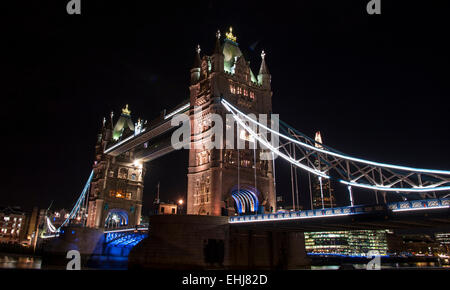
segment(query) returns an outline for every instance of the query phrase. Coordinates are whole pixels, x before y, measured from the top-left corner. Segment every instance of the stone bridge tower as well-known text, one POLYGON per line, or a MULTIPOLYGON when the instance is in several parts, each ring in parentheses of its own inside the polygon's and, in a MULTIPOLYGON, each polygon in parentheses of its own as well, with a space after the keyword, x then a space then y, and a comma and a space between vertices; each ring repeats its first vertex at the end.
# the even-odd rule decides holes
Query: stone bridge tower
POLYGON ((87 226, 93 228, 111 228, 123 226, 135 226, 140 224, 140 220, 142 207, 143 187, 143 180, 145 173, 145 168, 143 164, 134 160, 134 153, 132 149, 117 156, 110 156, 105 153, 106 146, 112 146, 116 143, 134 134, 135 128, 140 126, 140 122, 133 124, 130 112, 127 105, 123 110, 118 120, 114 125, 112 112, 109 121, 104 120, 102 129, 96 144, 96 155, 93 167, 94 175, 91 184, 89 195, 89 208, 88 213, 87 226))
MULTIPOLYGON (((276 201, 274 187, 273 162, 269 160, 261 160, 260 156, 261 150, 247 149, 210 149, 206 146, 189 150, 187 214, 222 216, 223 215, 246 214, 261 212, 270 212, 276 209, 276 201)), ((194 65, 191 71, 190 102, 191 108, 199 106, 201 114, 191 114, 191 140, 196 141, 211 134, 211 114, 215 113, 221 115, 224 121, 224 132, 226 131, 225 118, 225 110, 220 103, 220 96, 247 113, 262 114, 270 114, 272 109, 271 77, 262 52, 262 61, 257 79, 251 69, 249 63, 244 57, 230 28, 222 44, 220 40, 220 32, 217 33, 215 47, 212 55, 202 55, 198 45, 194 65)), ((239 132, 234 131, 235 146, 238 138, 246 140, 246 148, 249 148, 249 137, 245 131, 239 132)))

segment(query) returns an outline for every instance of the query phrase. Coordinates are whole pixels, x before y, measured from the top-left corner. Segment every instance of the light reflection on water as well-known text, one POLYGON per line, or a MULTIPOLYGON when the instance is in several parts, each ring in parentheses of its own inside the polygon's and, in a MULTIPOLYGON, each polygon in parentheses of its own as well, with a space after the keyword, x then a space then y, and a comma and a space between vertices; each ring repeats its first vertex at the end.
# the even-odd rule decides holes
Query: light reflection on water
POLYGON ((41 269, 42 261, 39 257, 27 256, 8 254, 0 254, 0 269, 41 269))
MULTIPOLYGON (((28 256, 24 255, 4 254, 0 254, 0 269, 42 269, 42 259, 39 257, 28 256)), ((443 265, 440 267, 432 262, 418 262, 410 264, 408 263, 388 264, 382 264, 380 269, 404 269, 408 268, 413 269, 439 268, 450 269, 450 265, 443 265)), ((94 269, 126 269, 126 267, 119 267, 113 264, 111 266, 111 261, 115 259, 109 258, 105 260, 99 259, 100 265, 104 263, 103 267, 98 265, 94 269)), ((311 270, 337 270, 341 267, 338 265, 324 265, 320 266, 311 266, 311 270)), ((367 266, 364 264, 351 264, 355 269, 360 270, 364 270, 367 266)), ((55 269, 64 269, 64 267, 60 266, 59 267, 55 267, 55 269)), ((46 269, 53 267, 45 267, 46 269)))
MULTIPOLYGON (((446 265, 442 265, 440 266, 433 262, 416 262, 414 263, 404 263, 382 264, 381 266, 381 270, 404 269, 419 269, 417 270, 424 269, 450 269, 450 266, 446 265)), ((323 265, 319 266, 311 266, 311 270, 339 270, 341 266, 337 265, 323 265)), ((348 266, 352 265, 355 270, 366 270, 366 264, 345 264, 348 266)))

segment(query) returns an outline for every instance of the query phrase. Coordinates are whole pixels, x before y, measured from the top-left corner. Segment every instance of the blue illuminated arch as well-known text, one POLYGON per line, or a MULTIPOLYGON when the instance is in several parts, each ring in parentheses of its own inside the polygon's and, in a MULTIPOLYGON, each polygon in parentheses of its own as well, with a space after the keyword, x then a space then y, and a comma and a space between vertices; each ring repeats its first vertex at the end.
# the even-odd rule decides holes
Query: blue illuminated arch
POLYGON ((238 214, 242 214, 257 213, 259 206, 259 200, 258 198, 259 194, 258 190, 253 187, 245 185, 242 185, 238 188, 236 185, 231 191, 231 197, 235 200, 236 207, 238 214))
POLYGON ((128 224, 128 212, 122 209, 113 209, 108 212, 108 213, 107 217, 105 221, 105 228, 109 228, 127 226, 128 224))

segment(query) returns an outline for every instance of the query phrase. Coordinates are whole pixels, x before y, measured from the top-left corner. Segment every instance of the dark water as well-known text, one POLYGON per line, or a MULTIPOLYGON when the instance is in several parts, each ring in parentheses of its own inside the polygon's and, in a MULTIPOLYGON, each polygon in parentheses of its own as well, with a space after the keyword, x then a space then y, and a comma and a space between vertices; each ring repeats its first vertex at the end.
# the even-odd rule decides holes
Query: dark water
MULTIPOLYGON (((65 270, 67 266, 65 266, 68 261, 61 257, 62 261, 58 261, 58 265, 47 264, 43 263, 42 257, 37 256, 16 254, 4 253, 0 253, 0 269, 34 269, 57 270, 65 270)), ((107 269, 116 270, 126 270, 128 265, 128 261, 127 257, 102 256, 92 257, 92 259, 87 266, 82 266, 83 270, 107 269)))
MULTIPOLYGON (((405 263, 385 264, 381 264, 381 270, 410 269, 417 270, 424 269, 445 269, 450 270, 450 266, 442 265, 444 266, 437 265, 436 263, 420 262, 414 263, 405 263)), ((311 270, 338 270, 340 267, 340 265, 326 265, 322 266, 311 266, 311 270)), ((350 264, 357 270, 366 270, 366 265, 364 264, 350 264)))
MULTIPOLYGON (((5 253, 0 253, 0 269, 58 269, 63 270, 66 268, 62 266, 42 266, 42 258, 37 256, 11 254, 5 253)), ((445 269, 450 270, 450 265, 439 265, 433 262, 417 262, 413 263, 382 263, 381 268, 386 270, 391 269, 445 269)), ((83 269, 103 269, 126 270, 127 259, 123 257, 103 257, 105 256, 94 259, 97 261, 96 265, 91 265, 87 268, 83 269)), ((320 266, 311 266, 311 270, 338 270, 340 266, 338 265, 324 265, 320 266)), ((365 269, 366 265, 361 263, 355 264, 350 263, 346 265, 351 265, 356 269, 365 269)))
POLYGON ((0 269, 41 269, 42 265, 42 259, 39 257, 30 256, 26 255, 20 255, 0 253, 0 269))

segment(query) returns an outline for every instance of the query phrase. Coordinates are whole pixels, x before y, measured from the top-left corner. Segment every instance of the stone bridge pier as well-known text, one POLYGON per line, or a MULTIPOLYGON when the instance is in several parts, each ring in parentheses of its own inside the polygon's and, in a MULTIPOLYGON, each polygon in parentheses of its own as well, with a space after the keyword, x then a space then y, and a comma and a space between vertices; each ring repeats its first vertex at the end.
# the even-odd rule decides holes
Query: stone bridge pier
POLYGON ((229 224, 227 217, 189 215, 185 216, 153 216, 150 221, 151 227, 148 237, 131 250, 129 257, 129 268, 176 269, 293 269, 309 268, 310 262, 306 255, 303 232, 283 232, 275 230, 245 230, 229 224))

